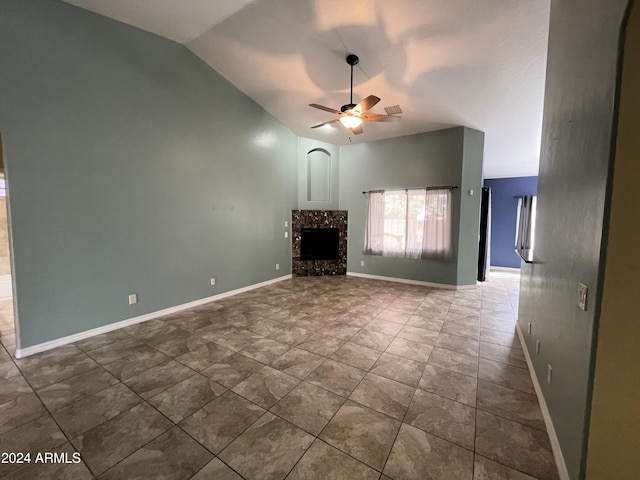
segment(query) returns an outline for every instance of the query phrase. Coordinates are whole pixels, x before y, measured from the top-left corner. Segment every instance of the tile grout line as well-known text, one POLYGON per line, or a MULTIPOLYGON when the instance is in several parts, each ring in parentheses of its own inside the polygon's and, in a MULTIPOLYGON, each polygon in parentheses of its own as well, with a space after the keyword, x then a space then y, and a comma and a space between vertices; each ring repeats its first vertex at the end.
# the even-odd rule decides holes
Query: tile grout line
MULTIPOLYGON (((357 386, 353 389, 351 394, 357 389, 360 384, 364 379, 368 373, 371 373, 371 368, 374 368, 372 367, 366 371, 365 376, 358 384, 358 386, 357 386)), ((413 400, 413 396, 415 396, 415 394, 418 388, 417 387, 411 387, 415 389, 414 390, 412 398, 411 402, 413 400)), ((409 404, 409 405, 405 411, 405 413, 403 416, 403 421, 405 417, 406 419, 406 414, 410 405, 411 401, 409 404)), ((324 427, 323 429, 318 435, 318 437, 315 437, 322 441, 319 437, 320 434, 321 436, 322 431, 324 431, 324 427)), ((387 416, 389 416, 385 414, 376 410, 372 410, 387 416)), ((395 440, 397 439, 397 434, 399 433, 399 429, 398 432, 396 434, 396 439, 394 439, 394 441, 392 445, 395 444, 395 440)), ((403 325, 403 327, 407 325, 409 323, 407 322, 401 325, 403 325)), ((377 318, 380 312, 374 317, 373 317, 374 319, 377 318)), ((362 330, 366 328, 366 324, 365 326, 360 329, 362 330)), ((352 339, 350 338, 346 340, 345 343, 352 339)), ((385 351, 384 349, 383 353, 388 353, 385 348, 385 351)), ((330 358, 325 357, 325 362, 330 358)), ((331 420, 325 425, 325 429, 328 424, 329 424, 331 420)), ((392 417, 388 417, 395 420, 399 420, 392 417)), ((371 408, 364 405, 363 406, 363 407, 367 408, 371 408)), ((397 338, 397 333, 394 337, 394 339, 397 338)), ((374 364, 375 367, 375 365, 379 359, 378 357, 378 359, 374 364)), ((389 379, 389 380, 396 381, 398 380, 389 379)), ((359 403, 354 401, 355 400, 351 400, 360 405, 359 403)), ((387 461, 390 454, 390 452, 387 457, 387 461)), ((478 380, 476 376, 476 378, 476 383, 478 380)), ((348 401, 351 398, 347 398, 348 401)), ((401 424, 405 422, 401 421, 401 424)), ((445 439, 444 439, 442 440, 449 441, 445 439)), ((410 314, 410 318, 411 316, 413 314, 410 314)), ((403 384, 405 383, 401 382, 399 382, 403 384)), ((399 358, 403 358, 405 357, 401 357, 399 358)), ((425 366, 426 368, 426 364, 425 362, 425 366)), ((385 464, 386 466, 386 462, 385 460, 385 464)), ((384 467, 383 465, 383 469, 384 471, 384 467)), ((299 458, 298 462, 300 460, 299 458)), ((388 344, 387 347, 388 349, 388 344)), ((395 354, 390 354, 393 355, 395 354)), ((344 406, 344 401, 343 404, 344 406)), ((453 444, 456 445, 458 444, 453 444)), ((347 452, 342 452, 345 453, 347 452)), ((342 363, 341 361, 340 363, 342 363)), ((384 378, 386 378, 385 376, 384 378)), ((435 436, 437 436, 436 434, 435 436)), ((442 438, 441 436, 440 438, 442 438)), ((464 448, 463 446, 462 448, 464 448)), ((301 456, 300 458, 302 458, 301 456)), ((414 312, 415 314, 415 311, 414 312)), ((427 360, 428 362, 428 359, 427 360)), ((324 365, 324 362, 323 363, 324 365)), ((346 403, 346 400, 345 401, 346 403)), ((337 411, 336 412, 337 414, 337 411)), ((335 417, 335 414, 334 415, 335 417)), ((332 418, 333 420, 333 417, 332 418)))
MULTIPOLYGON (((353 393, 360 385, 364 380, 369 373, 373 374, 371 371, 379 361, 381 355, 386 354, 387 354, 401 358, 405 360, 409 360, 414 361, 416 360, 408 359, 407 358, 391 353, 387 352, 387 350, 390 344, 397 338, 401 338, 403 337, 398 337, 398 334, 394 335, 391 341, 382 352, 378 357, 371 367, 370 367, 366 370, 346 364, 338 360, 336 360, 330 357, 335 353, 335 349, 329 356, 322 356, 324 359, 320 365, 310 372, 302 379, 295 377, 297 381, 296 385, 290 390, 280 399, 274 404, 274 406, 276 405, 284 398, 293 390, 296 388, 303 382, 307 383, 309 382, 306 382, 306 378, 310 375, 318 368, 322 365, 326 363, 327 360, 331 360, 345 365, 353 368, 357 368, 362 371, 366 373, 351 392, 347 398, 343 397, 342 398, 344 399, 341 405, 336 412, 337 413, 347 400, 353 401, 359 405, 363 405, 353 400, 351 400, 350 397, 353 393)), ((155 347, 154 346, 147 343, 143 340, 141 340, 143 343, 149 346, 155 350, 168 357, 169 359, 174 360, 187 368, 191 370, 196 374, 203 375, 200 371, 194 369, 183 363, 179 361, 174 357, 167 354, 159 350, 155 347)), ((359 330, 355 334, 350 337, 346 339, 339 338, 339 340, 343 342, 342 343, 339 348, 341 348, 348 342, 358 333, 363 330, 366 329, 370 331, 375 331, 366 328, 370 322, 365 325, 361 327, 358 326, 359 330)), ((418 386, 416 386, 408 385, 412 388, 414 388, 412 397, 407 408, 405 410, 401 424, 404 423, 404 419, 405 419, 409 408, 418 389, 418 386)), ((98 365, 104 370, 110 374, 112 373, 105 369, 103 365, 95 361, 89 354, 89 353, 81 349, 78 349, 81 351, 90 358, 98 365)), ((269 412, 288 423, 295 426, 292 422, 290 422, 287 420, 272 412, 271 413, 271 409, 265 409, 265 412, 269 412)), ((182 381, 186 380, 184 379, 183 379, 178 382, 174 384, 167 386, 166 388, 159 392, 154 395, 158 395, 170 388, 171 388, 182 381)), ((289 345, 289 350, 281 355, 275 358, 274 360, 275 360, 285 354, 293 348, 298 347, 296 346, 300 344, 287 344, 288 347, 289 345)), ((479 393, 479 389, 477 387, 476 392, 476 407, 474 407, 476 412, 476 414, 478 410, 480 410, 484 411, 484 409, 478 409, 477 405, 477 402, 479 393)), ((388 380, 397 382, 403 385, 407 385, 403 382, 399 381, 395 379, 389 378, 383 375, 379 375, 382 377, 388 379, 388 380)), ((327 328, 327 324, 326 323, 323 327, 318 330, 313 330, 309 329, 310 331, 314 331, 316 333, 321 332, 319 333, 325 334, 321 331, 327 328)), ((402 297, 403 293, 398 293, 391 302, 392 303, 397 300, 404 297, 402 297)), ((144 403, 146 403, 156 410, 158 410, 157 409, 148 403, 148 401, 143 398, 138 394, 134 392, 144 403)), ((413 313, 409 315, 409 319, 407 322, 403 323, 401 328, 403 328, 408 325, 408 323, 410 320, 411 316, 415 314, 416 308, 413 312, 413 313)), ((263 365, 262 369, 264 366, 268 366, 271 368, 276 368, 272 366, 273 361, 269 362, 271 363, 266 364, 260 361, 257 362, 263 365)), ((245 430, 237 436, 226 446, 225 445, 225 449, 232 443, 240 436, 244 433, 245 430)), ((80 400, 84 398, 86 398, 96 393, 97 392, 94 392, 88 395, 85 395, 77 399, 76 402, 80 400)), ((122 383, 126 387, 131 390, 128 386, 124 381, 120 380, 116 377, 115 377, 118 383, 122 383)), ((321 435, 324 430, 324 427, 318 435, 318 436, 314 436, 315 439, 325 442, 323 440, 319 438, 319 435, 321 435)), ((371 318, 371 322, 372 321, 380 315, 381 311, 380 310, 377 314, 372 317, 371 318)), ((355 308, 360 305, 367 301, 366 299, 364 301, 351 307, 351 309, 355 308)), ((335 416, 335 413, 330 420, 325 424, 325 428, 332 421, 335 416)), ((394 418, 395 420, 399 420, 392 417, 390 417, 387 415, 374 409, 372 409, 372 410, 382 414, 390 418, 394 418)), ((393 442, 391 446, 395 445, 399 431, 399 429, 397 433, 396 431, 396 437, 393 442)), ((390 453, 387 455, 387 459, 385 461, 385 466, 383 466, 383 471, 387 463, 391 451, 390 449, 390 453)), ((286 325, 282 328, 285 328, 291 324, 283 322, 277 322, 286 325)), ((232 351, 235 353, 233 354, 237 353, 240 355, 245 356, 247 355, 245 355, 239 351, 232 351)), ((340 320, 335 319, 331 319, 331 323, 336 323, 340 320)), ((303 453, 298 460, 294 466, 295 467, 300 460, 304 455, 304 451, 303 453)), ((182 428, 170 419, 168 420, 172 422, 174 426, 178 426, 178 428, 182 428)), ((474 378, 476 378, 476 385, 480 384, 479 383, 479 376, 474 378)), ((450 350, 445 348, 445 350, 447 350, 456 353, 461 353, 463 352, 458 352, 454 350, 450 350)), ((509 363, 503 363, 506 365, 512 366, 516 368, 518 368, 517 366, 508 364, 509 363)), ((499 363, 504 364, 501 362, 496 360, 490 359, 487 360, 496 361, 494 362, 499 363)), ((477 371, 479 374, 479 361, 477 364, 477 371)), ((372 298, 374 295, 373 293, 366 298, 372 298)), ((428 363, 427 363, 429 359, 428 357, 425 363, 425 368, 428 363)), ((282 373, 284 373, 288 375, 287 373, 277 369, 275 369, 282 373)), ((313 385, 324 390, 327 390, 322 387, 320 387, 316 385, 313 385)), ((477 359, 481 358, 485 358, 484 357, 480 357, 479 351, 477 359)), ((225 392, 231 390, 223 386, 225 388, 225 392)), ((211 452, 214 456, 216 458, 220 458, 212 452, 211 452)), ((215 381, 208 377, 204 377, 207 378, 211 381, 215 381)), ((365 408, 371 408, 364 405, 362 406, 365 408)), ((194 332, 186 332, 191 335, 194 332)), ((424 373, 424 368, 423 366, 423 371, 421 375, 421 377, 424 373)), ((447 370, 456 372, 454 371, 456 370, 452 370, 445 368, 447 370)), ((45 406, 45 410, 49 411, 49 409, 45 406)), ((167 432, 166 431, 158 435, 159 436, 163 434, 167 432)), ((474 451, 475 449, 475 437, 474 439, 474 451)), ((359 460, 355 459, 360 463, 361 463, 365 464, 359 460)), ((194 439, 199 445, 201 443, 194 439)), ((128 458, 128 456, 120 460, 122 461, 126 458, 128 458)), ((192 438, 188 433, 189 432, 184 432, 192 438)), ((441 330, 437 333, 439 334, 442 333, 441 330)), ((247 427, 247 430, 251 425, 256 422, 254 422, 252 424, 247 427)), ((72 375, 72 376, 68 378, 71 378, 76 375, 72 375)), ((506 388, 510 388, 511 387, 503 386, 506 388)), ((328 291, 328 295, 332 292, 328 291)), ((423 301, 427 297, 423 297, 423 301)), ((137 337, 134 337, 130 335, 133 339, 137 337)), ((164 416, 165 415, 160 412, 159 413, 164 416)), ((342 452, 349 456, 351 456, 345 453, 347 452, 342 452)), ((347 313, 351 310, 347 310, 346 313, 347 313)), ((333 338, 336 338, 331 335, 329 335, 333 338)), ((435 348, 435 345, 433 345, 432 348, 435 348)), ((476 416, 476 424, 477 422, 477 415, 476 416)), ((450 309, 451 304, 450 302, 449 307, 450 309)), ((314 328, 319 328, 316 326, 314 326, 314 328)), ((71 404, 76 403, 74 402, 69 403, 71 404)), ((449 442, 448 440, 444 439, 445 441, 449 442)), ((385 309, 384 307, 382 311, 386 310, 385 309)), ((316 311, 320 309, 320 307, 316 310, 316 311)), ((465 337, 461 336, 461 337, 465 338, 469 337, 465 337)), ((310 352, 316 354, 318 353, 312 352, 310 352)), ((190 416, 196 412, 193 412, 190 416)), ((262 418, 263 415, 258 418, 262 418)), ((377 332, 380 333, 385 333, 383 332, 377 332)), ((474 377, 469 376, 473 379, 474 377)), ((41 402, 39 395, 38 397, 41 402)), ((299 427, 296 426, 296 428, 301 428, 299 427)), ((505 346, 497 344, 500 346, 505 346)), ((257 360, 253 359, 251 359, 255 361, 257 360)), ((213 362, 215 363, 213 364, 217 363, 219 362, 213 362)), ((29 383, 29 384, 31 388, 31 384, 29 383)), ((519 391, 521 390, 513 389, 519 391)), ((508 419, 508 420, 513 421, 513 420, 508 419)), ((120 463, 119 461, 116 465, 120 463)), ((415 327, 418 328, 422 328, 420 327, 415 327)), ((500 332, 503 333, 507 333, 505 332, 500 332)), ((486 342, 489 343, 493 343, 491 342, 486 342)), ((436 347, 439 348, 443 348, 441 347, 436 347)), ((394 311, 396 310, 392 310, 390 311, 394 311)), ((456 322, 452 322, 450 323, 454 323, 456 322)), ((212 342, 210 343, 214 343, 216 342, 212 342)), ((510 347, 506 347, 504 348, 508 348, 510 347)), ((248 357, 246 358, 250 358, 252 357, 248 357)), ((492 383, 494 382, 490 382, 488 383, 492 383)), ((501 384, 497 384, 495 385, 499 385, 501 384)), ((108 388, 110 387, 106 387, 104 388, 108 388)), ((211 401, 213 402, 215 399, 211 401)), ((519 423, 521 422, 517 422, 515 423, 519 423)), ((181 429, 183 432, 185 431, 181 429)), ((131 454, 135 453, 135 451, 131 454)), ((387 307, 389 304, 388 302, 387 307)), ((169 431, 170 429, 166 430, 169 431)), ((304 429, 300 429, 303 430, 304 432, 304 429)), ((156 439, 151 440, 152 441, 156 439)), ((396 323, 398 322, 393 322, 396 323)), ((442 368, 444 367, 439 367, 442 368)), ((525 393, 527 392, 522 392, 525 393)), ((434 394, 437 395, 439 394, 434 394)), ((216 397, 217 398, 220 396, 216 397)), ((494 415, 496 414, 491 414, 494 415)), ((498 416, 500 415, 495 415, 498 416)), ((536 427, 531 427, 534 428, 536 427)), ((66 433, 65 436, 66 438, 66 433)), ((453 444, 456 445, 458 444, 453 444)), ((144 447, 139 447, 142 448, 144 447)), ((137 451, 140 449, 136 450, 137 451)), ((353 458, 355 457, 350 457, 353 458)), ((109 467, 112 468, 114 467, 109 467)), ((249 400, 252 403, 251 401, 249 400)))
MULTIPOLYGON (((322 387, 315 385, 311 383, 305 382, 305 380, 308 376, 327 362, 331 358, 320 355, 320 356, 324 358, 323 362, 305 376, 305 379, 301 379, 295 387, 294 387, 286 394, 280 399, 269 409, 266 411, 281 419, 299 429, 309 434, 310 433, 277 414, 270 410, 274 407, 294 389, 302 383, 304 382, 316 387, 321 388, 326 391, 335 395, 337 395, 333 392, 322 387)), ((315 442, 316 440, 321 441, 325 444, 324 440, 320 439, 320 436, 326 427, 331 421, 346 402, 350 398, 346 397, 341 397, 344 399, 341 405, 336 410, 332 416, 319 433, 316 435, 311 434, 315 438, 294 464, 285 476, 285 478, 289 475, 311 447, 315 442)), ((345 452, 339 449, 336 449, 352 458, 358 462, 371 468, 371 467, 345 452)), ((346 340, 345 340, 343 344, 337 349, 331 353, 331 355, 349 341, 353 336, 346 340)), ((228 444, 227 446, 231 445, 234 441, 242 435, 243 431, 240 435, 236 436, 233 441, 228 444)), ((297 348, 297 346, 304 342, 304 340, 298 344, 293 346, 292 348, 297 348)), ((366 376, 366 371, 365 375, 358 384, 359 385, 366 376)), ((318 355, 316 352, 309 352, 318 355)), ((328 444, 333 448, 337 448, 328 444)), ((275 360, 281 357, 277 357, 275 360)), ((259 420, 257 418, 256 422, 259 420)), ((357 386, 353 389, 357 388, 357 386)), ((306 351, 308 350, 303 350, 306 351)), ((331 360, 334 361, 336 360, 331 360)), ((352 367, 355 368, 357 367, 352 367)))
MULTIPOLYGON (((66 408, 82 400, 90 397, 105 390, 114 386, 119 383, 121 384, 135 395, 141 400, 141 403, 145 404, 155 410, 166 419, 174 424, 174 426, 179 427, 175 422, 169 418, 162 412, 157 409, 154 405, 150 404, 147 400, 142 397, 122 380, 114 375, 109 371, 105 368, 103 364, 99 362, 86 351, 74 344, 72 344, 81 352, 93 361, 103 370, 117 380, 117 383, 91 393, 82 396, 59 409, 66 408)), ((42 401, 36 390, 32 387, 30 383, 28 382, 33 391, 38 397, 38 398, 43 405, 45 409, 49 412, 49 415, 56 424, 67 440, 70 445, 75 448, 71 440, 54 417, 53 412, 42 401)), ((174 427, 170 427, 170 428, 162 432, 158 435, 145 444, 138 448, 128 455, 124 457, 116 463, 100 474, 101 475, 109 470, 119 464, 127 458, 128 458, 139 450, 155 440, 160 436, 168 431, 174 427)), ((101 426, 105 424, 111 420, 120 416, 130 411, 132 409, 128 409, 111 418, 107 419, 97 425, 94 426, 88 430, 79 434, 78 436, 84 435, 90 431, 101 426)), ((166 356, 171 360, 175 360, 174 358, 169 356, 158 350, 153 346, 138 338, 126 332, 122 332, 130 337, 141 342, 146 345, 166 356)), ((83 460, 83 462, 87 468, 94 477, 97 477, 92 468, 83 460)), ((76 376, 82 375, 88 372, 82 372, 78 374, 70 376, 60 380, 61 381, 67 380, 76 376)), ((108 346, 118 342, 119 340, 114 341, 103 346, 108 346)), ((166 387, 170 388, 176 384, 166 387)), ((60 382, 55 382, 53 385, 60 382)), ((157 393, 159 394, 163 392, 162 391, 157 393)), ((102 346, 98 348, 102 348, 102 346)), ((189 368, 188 366, 185 367, 189 368)))
MULTIPOLYGON (((36 419, 26 423, 20 426, 27 425, 40 419, 48 415, 56 425, 59 430, 64 436, 66 440, 75 450, 75 446, 70 439, 67 434, 61 427, 58 422, 53 415, 53 414, 42 400, 36 389, 34 389, 32 385, 12 358, 14 364, 27 384, 28 384, 32 391, 36 396, 46 411, 46 413, 36 419)), ((82 462, 87 469, 94 478, 97 476, 89 466, 84 459, 80 458, 82 462)), ((22 467, 16 471, 26 468, 26 464, 25 467, 22 467)), ((13 429, 9 431, 16 430, 13 429)), ((59 445, 62 446, 63 444, 59 445)))
POLYGON ((477 437, 478 439, 477 430, 478 412, 478 408, 480 380, 480 357, 478 357, 478 362, 476 372, 477 373, 476 380, 476 399, 474 409, 474 436, 473 447, 472 470, 472 478, 475 478, 475 459, 477 447, 477 437))
MULTIPOLYGON (((294 378, 295 378, 300 381, 288 392, 271 407, 270 408, 265 410, 265 414, 268 413, 270 413, 278 418, 279 418, 293 426, 295 426, 294 427, 306 432, 306 433, 310 434, 310 432, 307 432, 303 429, 294 424, 286 419, 275 413, 270 410, 274 407, 294 389, 302 383, 305 382, 306 384, 305 380, 310 374, 318 368, 325 363, 327 363, 325 362, 331 358, 327 357, 324 357, 326 356, 319 355, 323 358, 324 358, 323 362, 305 376, 305 379, 297 379, 299 378, 293 377, 294 378)), ((292 471, 302 458, 304 455, 313 444, 315 441, 315 440, 319 440, 322 441, 319 437, 322 431, 320 432, 319 432, 317 436, 312 434, 311 434, 314 438, 315 439, 309 446, 303 453, 292 467, 287 474, 287 476, 289 475, 291 471, 292 471)), ((258 421, 258 420, 264 416, 264 414, 263 414, 254 422, 250 425, 238 435, 226 446, 224 448, 220 453, 230 445, 238 438, 248 429, 251 428, 249 427, 258 421)), ((337 412, 348 399, 349 398, 341 397, 344 399, 341 405, 336 411, 332 417, 333 418, 337 412)), ((295 348, 302 343, 304 343, 305 340, 303 340, 297 344, 292 346, 291 348, 295 348)), ((323 389, 324 390, 335 395, 335 393, 330 391, 323 388, 323 389)), ((322 388, 316 385, 309 383, 309 385, 312 385, 318 388, 322 388)), ((236 394, 240 396, 243 396, 239 394, 238 394, 232 390, 230 388, 229 390, 236 394)), ((274 362, 272 360, 271 364, 265 366, 269 366, 271 368, 275 368, 270 365, 274 362)), ((317 352, 309 352, 317 355, 318 355, 317 352)), ((255 404, 255 403, 248 399, 245 399, 248 401, 255 404)), ((281 355, 275 359, 274 360, 274 361, 281 357, 281 355)), ((330 419, 328 423, 327 421, 327 425, 332 420, 330 419)), ((347 340, 342 344, 344 345, 348 340, 347 340)), ((236 353, 238 353, 244 356, 242 353, 238 352, 236 353)), ((286 351, 283 355, 286 354, 287 353, 286 351)), ((216 454, 216 458, 220 458, 217 456, 216 454)), ((359 462, 360 461, 356 459, 356 461, 357 461, 359 462)), ((335 353, 335 351, 331 353, 335 353)), ((287 372, 283 372, 281 373, 285 373, 287 372)), ((315 332, 318 333, 318 331, 315 332)), ((350 336, 349 340, 351 338, 350 336)), ((220 459, 221 461, 223 460, 221 459, 220 459)), ((303 350, 306 351, 308 350, 303 350)), ((251 357, 246 357, 249 358, 251 357)), ((243 381, 239 382, 240 383, 243 381)), ((246 397, 241 397, 244 398, 246 397)))
MULTIPOLYGON (((383 466, 381 473, 383 474, 394 447, 396 443, 401 429, 403 424, 407 414, 415 397, 418 387, 416 386, 412 395, 412 397, 406 409, 401 422, 400 427, 397 432, 391 445, 391 448, 388 453, 383 466)), ((425 364, 425 370, 429 358, 430 358, 433 348, 428 356, 427 361, 425 364)), ((448 313, 450 306, 445 314, 446 315, 448 313)))
MULTIPOLYGON (((351 391, 348 397, 341 397, 345 399, 344 400, 341 405, 334 413, 317 435, 316 437, 315 435, 316 440, 322 441, 324 443, 346 455, 360 463, 374 470, 375 471, 379 471, 362 461, 354 457, 347 452, 345 452, 342 450, 332 445, 320 438, 320 437, 327 427, 335 417, 339 411, 340 411, 347 401, 349 401, 352 394, 359 386, 373 367, 373 365, 369 369, 365 371, 362 369, 345 364, 347 366, 349 366, 353 368, 357 368, 360 370, 365 372, 365 374, 355 387, 351 391)), ((300 461, 304 455, 303 453, 298 460, 292 468, 287 474, 287 477, 295 467, 300 461)), ((346 340, 340 348, 350 341, 357 333, 353 335, 347 340, 346 340)), ((322 365, 328 360, 330 360, 330 358, 326 357, 325 361, 320 365, 316 368, 316 369, 320 367, 322 365)), ((365 328, 364 326, 360 328, 359 332, 365 328)), ((343 363, 336 360, 331 360, 338 363, 343 363)), ((351 401, 358 404, 358 405, 362 405, 361 404, 352 400, 351 401)), ((309 446, 310 449, 315 441, 309 446)), ((364 405, 363 406, 363 407, 367 408, 371 408, 364 405)), ((310 372, 307 376, 308 376, 313 372, 310 372)), ((380 473, 382 476, 382 471, 381 469, 380 473)), ((371 409, 372 410, 377 412, 377 410, 371 409)), ((375 363, 374 361, 374 366, 377 361, 377 359, 375 363)), ((334 352, 332 354, 336 352, 334 350, 334 352)), ((383 412, 379 412, 377 413, 381 413, 383 412)), ((309 384, 312 385, 314 384, 309 384)), ((306 454, 306 449, 305 452, 306 454)), ((384 470, 384 465, 383 468, 384 470)))
MULTIPOLYGON (((76 346, 80 350, 88 356, 98 365, 105 371, 114 377, 116 380, 140 399, 142 404, 145 404, 155 410, 161 415, 176 426, 178 426, 173 421, 161 412, 140 395, 122 380, 117 377, 107 370, 104 365, 100 363, 92 357, 86 352, 76 346)), ((153 438, 143 445, 136 449, 128 455, 127 455, 114 464, 107 468, 104 472, 99 474, 102 475, 118 465, 135 453, 149 444, 173 428, 174 427, 170 427, 153 438)), ((99 427, 116 418, 122 415, 131 411, 134 407, 119 413, 119 414, 109 419, 107 419, 103 422, 80 434, 77 436, 84 435, 94 429, 99 427)), ((67 405, 70 406, 81 400, 81 399, 88 398, 96 393, 103 391, 112 386, 106 387, 106 388, 85 396, 67 405)), ((122 332, 133 338, 136 338, 131 335, 125 332, 122 332)), ((87 463, 87 466, 93 475, 93 469, 89 468, 87 463)), ((68 442, 75 448, 75 446, 71 441, 68 442)), ((94 473, 94 477, 98 478, 98 475, 94 473)), ((64 432, 60 426, 59 427, 64 434, 64 432)), ((147 345, 149 345, 144 342, 141 342, 147 345)), ((111 345, 108 344, 104 346, 111 345)), ((50 415, 53 417, 53 414, 50 415)))

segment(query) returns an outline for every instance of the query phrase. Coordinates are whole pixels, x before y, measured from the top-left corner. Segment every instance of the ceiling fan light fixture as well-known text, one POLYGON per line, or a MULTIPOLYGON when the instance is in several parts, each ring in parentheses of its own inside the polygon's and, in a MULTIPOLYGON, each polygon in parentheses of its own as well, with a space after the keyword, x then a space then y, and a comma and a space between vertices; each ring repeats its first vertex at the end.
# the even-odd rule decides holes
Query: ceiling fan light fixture
POLYGON ((350 54, 346 59, 351 71, 350 94, 350 103, 342 106, 340 110, 313 103, 308 106, 339 115, 329 122, 326 122, 310 127, 315 129, 323 126, 339 122, 345 127, 351 131, 355 136, 363 133, 362 125, 364 121, 371 122, 387 122, 401 117, 389 114, 385 115, 366 113, 380 101, 380 98, 373 95, 369 95, 357 104, 353 104, 353 66, 360 62, 356 55, 350 54))
POLYGON ((350 129, 359 127, 363 122, 363 121, 360 117, 349 115, 345 115, 340 118, 340 122, 341 122, 343 126, 350 129))

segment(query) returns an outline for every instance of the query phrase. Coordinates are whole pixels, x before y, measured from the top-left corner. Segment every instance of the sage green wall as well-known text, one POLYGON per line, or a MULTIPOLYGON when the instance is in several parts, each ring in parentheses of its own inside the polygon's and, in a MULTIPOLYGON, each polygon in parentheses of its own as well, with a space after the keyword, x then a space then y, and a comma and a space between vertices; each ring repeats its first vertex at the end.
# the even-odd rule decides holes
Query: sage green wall
POLYGON ((456 285, 476 285, 476 278, 479 218, 479 190, 482 184, 482 133, 463 127, 450 129, 378 141, 345 146, 340 148, 340 209, 349 211, 348 244, 348 271, 428 282, 456 285), (453 191, 453 231, 455 260, 448 262, 362 255, 367 208, 367 198, 361 192, 376 189, 407 188, 418 188, 433 185, 456 185, 461 187, 453 191), (475 196, 471 197, 466 193, 470 187, 475 190, 475 196), (365 260, 365 267, 360 266, 360 260, 365 260))
POLYGON ((0 0, 0 119, 9 187, 19 322, 18 343, 21 348, 277 277, 290 271, 290 242, 283 235, 283 224, 297 204, 297 137, 181 45, 61 2, 43 0, 0 0), (127 306, 127 294, 139 294, 139 304, 127 306), (218 279, 215 288, 209 285, 212 275, 218 279))
POLYGON ((473 129, 464 128, 462 168, 462 176, 460 184, 460 193, 462 200, 460 207, 460 231, 458 239, 458 246, 457 285, 475 285, 477 281, 479 242, 479 224, 481 200, 481 190, 483 183, 483 165, 484 133, 473 129))
POLYGON ((583 479, 594 355, 595 331, 599 314, 602 287, 603 229, 608 211, 607 188, 610 176, 614 111, 616 99, 621 24, 628 0, 552 0, 541 156, 538 189, 534 264, 522 264, 519 321, 521 330, 526 333, 528 323, 532 323, 532 335, 524 334, 527 347, 557 434, 569 475, 572 480, 583 479), (586 312, 576 306, 578 281, 589 286, 589 294, 586 312), (547 384, 547 364, 553 368, 552 385, 547 384), (535 353, 536 340, 542 342, 539 355, 535 353))

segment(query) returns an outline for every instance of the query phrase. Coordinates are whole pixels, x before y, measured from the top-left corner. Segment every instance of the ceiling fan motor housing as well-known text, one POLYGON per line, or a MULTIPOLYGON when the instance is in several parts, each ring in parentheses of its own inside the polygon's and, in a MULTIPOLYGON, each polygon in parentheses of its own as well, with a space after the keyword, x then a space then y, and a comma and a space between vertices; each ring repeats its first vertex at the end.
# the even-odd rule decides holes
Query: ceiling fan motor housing
POLYGON ((357 55, 351 54, 350 54, 346 57, 346 61, 349 65, 353 66, 359 63, 359 59, 357 55))

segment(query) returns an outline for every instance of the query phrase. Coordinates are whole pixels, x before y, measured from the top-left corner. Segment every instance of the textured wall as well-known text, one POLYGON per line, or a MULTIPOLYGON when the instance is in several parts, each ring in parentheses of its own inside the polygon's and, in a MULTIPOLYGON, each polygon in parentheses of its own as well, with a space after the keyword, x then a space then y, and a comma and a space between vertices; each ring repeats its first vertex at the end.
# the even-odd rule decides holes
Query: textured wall
POLYGON ((291 270, 290 240, 283 237, 283 224, 297 204, 297 137, 181 45, 61 2, 41 0, 24 1, 0 0, 0 117, 8 181, 11 189, 10 207, 12 219, 20 346, 24 347, 277 277, 291 270), (127 294, 138 293, 139 304, 127 306, 127 294), (214 276, 218 279, 214 288, 208 280, 214 276))
POLYGON ((491 188, 491 265, 505 267, 520 268, 521 260, 514 250, 518 200, 515 196, 536 195, 537 191, 537 177, 532 177, 521 177, 490 179, 484 179, 484 185, 491 188))
POLYGON ((599 310, 604 217, 606 213, 607 186, 610 170, 620 31, 627 0, 558 0, 551 3, 550 31, 538 195, 534 263, 522 266, 519 323, 525 333, 528 323, 532 323, 532 335, 525 334, 526 345, 529 352, 555 427, 570 478, 576 480, 583 477, 594 353, 594 331, 599 310), (588 285, 590 292, 586 312, 576 306, 578 281, 588 285), (547 364, 553 367, 553 383, 547 384, 547 364), (541 341, 540 355, 535 354, 535 340, 541 341))
POLYGON ((479 190, 481 186, 482 154, 481 133, 462 127, 439 131, 341 147, 340 152, 340 210, 349 210, 348 271, 368 274, 455 285, 476 284, 479 217, 479 190), (453 235, 456 260, 447 262, 362 255, 367 207, 367 198, 361 192, 377 189, 406 188, 417 188, 436 185, 456 185, 461 187, 453 191, 453 235), (466 193, 469 188, 475 188, 476 195, 471 197, 466 193), (360 260, 365 260, 365 267, 360 266, 360 260))
POLYGON ((638 132, 640 125, 640 55, 640 4, 633 7, 626 32, 620 102, 618 132, 614 170, 610 222, 607 241, 601 316, 599 321, 593 396, 588 451, 587 480, 615 479, 620 480, 636 480, 640 471, 640 378, 638 371, 640 363, 640 325, 637 301, 637 287, 640 276, 640 255, 637 250, 640 236, 640 216, 638 212, 637 187, 640 182, 640 164, 637 159, 640 152, 640 139, 638 132))

